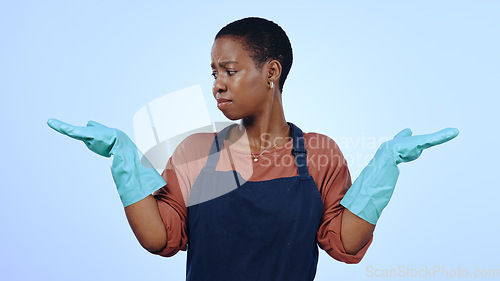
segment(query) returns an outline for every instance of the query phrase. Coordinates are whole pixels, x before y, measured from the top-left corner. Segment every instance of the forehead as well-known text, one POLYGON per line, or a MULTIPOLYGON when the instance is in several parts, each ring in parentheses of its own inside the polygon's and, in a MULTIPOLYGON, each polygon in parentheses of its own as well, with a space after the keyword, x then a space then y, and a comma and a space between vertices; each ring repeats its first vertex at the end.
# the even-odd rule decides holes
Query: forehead
POLYGON ((243 47, 243 43, 239 40, 227 37, 222 37, 215 40, 211 50, 211 54, 212 64, 216 63, 218 64, 225 61, 235 61, 239 63, 253 63, 253 61, 250 57, 248 51, 243 47))

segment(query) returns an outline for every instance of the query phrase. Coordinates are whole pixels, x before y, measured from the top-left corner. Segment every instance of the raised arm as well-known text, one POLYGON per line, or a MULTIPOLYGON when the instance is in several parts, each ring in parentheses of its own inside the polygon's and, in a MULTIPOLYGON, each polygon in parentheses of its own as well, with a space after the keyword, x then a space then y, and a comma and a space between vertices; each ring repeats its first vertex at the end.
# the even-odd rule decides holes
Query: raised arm
MULTIPOLYGON (((353 214, 371 224, 375 225, 385 207, 388 203, 393 193, 399 174, 399 169, 397 165, 402 162, 407 162, 412 161, 418 158, 424 150, 433 146, 444 143, 454 138, 458 135, 458 130, 454 128, 447 128, 432 134, 412 136, 411 129, 405 129, 398 133, 393 139, 382 144, 371 161, 363 170, 344 196, 340 203, 353 214)), ((363 222, 359 222, 357 226, 361 229, 365 227, 363 222)), ((350 223, 354 223, 352 219, 350 223)))
POLYGON ((342 218, 341 235, 341 239, 346 253, 354 255, 368 243, 372 236, 376 223, 380 216, 382 211, 388 203, 393 193, 399 174, 399 169, 397 165, 402 162, 408 162, 417 159, 421 154, 424 149, 449 141, 458 135, 458 130, 453 128, 448 128, 432 134, 416 136, 412 136, 411 129, 404 129, 391 140, 382 144, 369 164, 363 170, 360 175, 349 189, 340 203, 346 208, 343 212, 342 218))
POLYGON ((55 119, 49 119, 47 123, 53 129, 72 138, 83 141, 90 150, 102 156, 107 157, 113 156, 113 162, 111 167, 112 175, 125 210, 130 225, 140 244, 150 252, 162 250, 167 244, 167 231, 160 214, 156 199, 150 194, 166 185, 165 181, 145 158, 141 159, 141 153, 127 135, 119 130, 107 127, 94 121, 89 121, 87 126, 74 126, 55 119))

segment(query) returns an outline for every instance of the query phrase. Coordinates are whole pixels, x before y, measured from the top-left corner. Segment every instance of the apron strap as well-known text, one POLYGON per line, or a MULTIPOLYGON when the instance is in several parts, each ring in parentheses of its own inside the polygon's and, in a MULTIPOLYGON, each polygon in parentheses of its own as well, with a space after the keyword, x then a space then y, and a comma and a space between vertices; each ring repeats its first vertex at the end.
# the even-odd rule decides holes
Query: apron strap
POLYGON ((305 148, 305 143, 303 133, 300 128, 299 128, 292 123, 288 122, 291 128, 293 139, 293 144, 292 155, 294 155, 298 173, 301 178, 305 178, 310 176, 308 171, 307 162, 307 151, 305 148))
POLYGON ((233 124, 226 127, 218 133, 216 134, 213 142, 211 146, 209 155, 207 160, 206 167, 208 167, 215 169, 217 165, 220 156, 220 152, 221 150, 228 131, 237 125, 238 124, 233 124))

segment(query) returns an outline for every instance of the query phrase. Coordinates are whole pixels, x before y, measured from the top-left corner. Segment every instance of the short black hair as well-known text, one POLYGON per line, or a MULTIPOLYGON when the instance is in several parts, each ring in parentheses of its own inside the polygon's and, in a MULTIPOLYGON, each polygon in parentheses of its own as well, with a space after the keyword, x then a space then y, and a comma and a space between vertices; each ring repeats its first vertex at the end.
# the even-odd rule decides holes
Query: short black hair
POLYGON ((240 40, 258 68, 262 68, 263 65, 270 60, 274 59, 279 61, 282 67, 282 71, 279 82, 279 88, 282 93, 284 83, 291 68, 293 57, 291 45, 288 37, 282 28, 275 23, 266 19, 255 17, 250 17, 238 20, 228 24, 217 33, 215 40, 221 37, 234 37, 240 40))

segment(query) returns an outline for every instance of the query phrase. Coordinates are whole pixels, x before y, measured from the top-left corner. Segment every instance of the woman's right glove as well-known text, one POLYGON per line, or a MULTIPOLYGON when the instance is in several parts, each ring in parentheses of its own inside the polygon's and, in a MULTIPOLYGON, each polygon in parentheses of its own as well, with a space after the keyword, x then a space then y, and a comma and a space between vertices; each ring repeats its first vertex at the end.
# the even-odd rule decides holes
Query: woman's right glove
POLYGON ((383 143, 379 148, 370 163, 365 167, 344 196, 340 203, 350 211, 359 217, 372 224, 376 224, 380 216, 382 211, 388 203, 393 193, 399 174, 399 169, 397 165, 402 162, 408 162, 417 159, 421 154, 424 149, 446 142, 456 137, 459 133, 457 129, 453 128, 447 128, 432 134, 413 136, 410 129, 404 129, 391 140, 383 143))
POLYGON ((113 160, 111 168, 112 175, 122 202, 125 207, 143 199, 166 184, 164 180, 144 156, 141 164, 142 154, 126 134, 117 129, 107 127, 94 121, 89 121, 85 127, 74 126, 55 119, 50 119, 46 122, 50 127, 59 132, 75 139, 83 141, 90 150, 102 156, 109 157, 113 154, 113 160))

